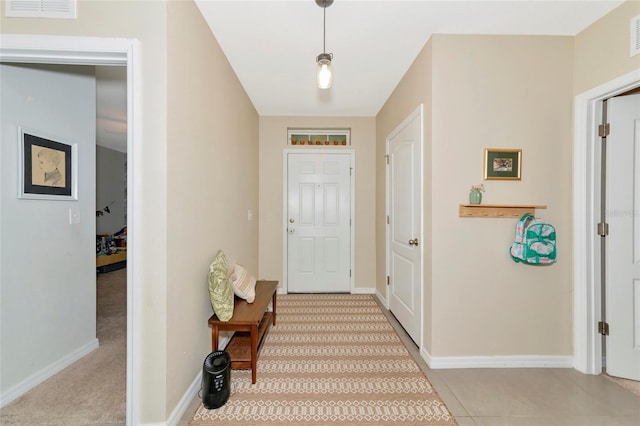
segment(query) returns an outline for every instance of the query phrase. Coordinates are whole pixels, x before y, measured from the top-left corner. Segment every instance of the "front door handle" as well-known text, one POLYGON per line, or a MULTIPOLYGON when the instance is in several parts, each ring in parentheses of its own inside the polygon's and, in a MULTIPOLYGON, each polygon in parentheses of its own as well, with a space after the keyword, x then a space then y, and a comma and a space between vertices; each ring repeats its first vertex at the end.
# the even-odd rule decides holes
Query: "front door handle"
POLYGON ((419 242, 417 238, 409 240, 408 244, 411 246, 418 246, 419 244, 419 242))

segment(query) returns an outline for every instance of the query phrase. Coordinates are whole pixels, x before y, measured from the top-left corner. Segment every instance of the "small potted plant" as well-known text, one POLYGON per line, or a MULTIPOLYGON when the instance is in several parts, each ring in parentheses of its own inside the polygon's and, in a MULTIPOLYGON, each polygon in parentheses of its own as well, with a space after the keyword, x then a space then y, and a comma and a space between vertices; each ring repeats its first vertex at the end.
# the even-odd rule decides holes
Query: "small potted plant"
POLYGON ((482 200, 482 193, 486 191, 483 184, 478 184, 480 185, 472 185, 470 190, 469 197, 469 203, 472 204, 481 204, 482 200))

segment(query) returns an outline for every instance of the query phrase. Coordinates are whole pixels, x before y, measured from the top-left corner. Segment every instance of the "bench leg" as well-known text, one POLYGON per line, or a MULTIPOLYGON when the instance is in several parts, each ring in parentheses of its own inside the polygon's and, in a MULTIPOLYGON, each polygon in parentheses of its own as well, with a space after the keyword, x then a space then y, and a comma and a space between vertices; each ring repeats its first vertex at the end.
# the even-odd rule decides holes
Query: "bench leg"
POLYGON ((251 337, 251 360, 252 380, 252 384, 256 384, 256 377, 257 363, 258 353, 257 349, 258 345, 258 326, 255 324, 251 326, 250 339, 251 337))
POLYGON ((272 297, 272 306, 273 310, 272 314, 272 323, 275 327, 276 323, 276 314, 277 308, 276 310, 277 300, 277 288, 272 297))

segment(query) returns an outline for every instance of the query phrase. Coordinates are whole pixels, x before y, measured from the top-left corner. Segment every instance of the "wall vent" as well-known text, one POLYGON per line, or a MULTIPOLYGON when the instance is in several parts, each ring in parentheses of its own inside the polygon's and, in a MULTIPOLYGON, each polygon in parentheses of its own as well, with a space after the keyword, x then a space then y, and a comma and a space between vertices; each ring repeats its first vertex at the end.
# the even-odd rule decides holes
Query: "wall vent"
POLYGON ((47 18, 70 19, 75 19, 77 15, 77 0, 7 0, 5 13, 8 18, 15 17, 32 17, 47 18))
POLYGON ((630 33, 631 37, 630 54, 631 57, 640 54, 640 15, 639 15, 631 19, 631 26, 630 33))

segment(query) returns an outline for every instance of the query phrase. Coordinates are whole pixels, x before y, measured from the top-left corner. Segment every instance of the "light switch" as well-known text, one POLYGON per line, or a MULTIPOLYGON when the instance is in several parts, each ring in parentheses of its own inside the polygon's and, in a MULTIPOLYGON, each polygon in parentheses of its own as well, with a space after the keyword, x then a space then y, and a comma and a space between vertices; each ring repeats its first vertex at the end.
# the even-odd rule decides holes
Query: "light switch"
POLYGON ((248 221, 252 221, 253 217, 253 212, 250 208, 248 211, 247 217, 248 221))
POLYGON ((80 210, 76 208, 70 208, 69 211, 69 223, 72 224, 78 224, 82 221, 81 220, 80 210))

